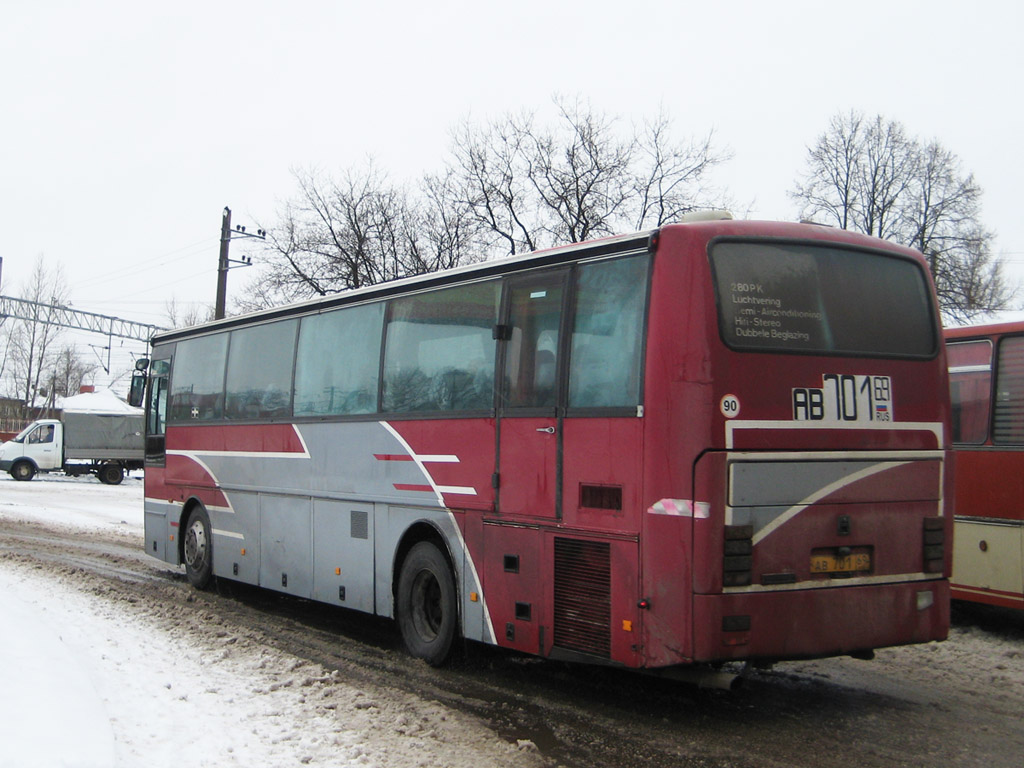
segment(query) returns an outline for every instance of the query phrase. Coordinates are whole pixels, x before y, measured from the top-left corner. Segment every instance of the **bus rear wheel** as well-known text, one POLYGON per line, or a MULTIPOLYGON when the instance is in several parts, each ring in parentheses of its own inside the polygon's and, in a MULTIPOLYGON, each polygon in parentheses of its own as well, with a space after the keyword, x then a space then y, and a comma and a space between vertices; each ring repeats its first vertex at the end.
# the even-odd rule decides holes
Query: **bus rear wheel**
POLYGON ((433 666, 442 665, 449 657, 458 627, 458 612, 454 579, 447 561, 434 543, 424 541, 417 544, 411 549, 402 566, 399 578, 396 611, 400 632, 409 653, 433 666))
POLYGON ((204 589, 208 587, 212 579, 212 544, 211 527, 208 515, 202 507, 196 507, 189 515, 184 537, 183 545, 186 574, 191 584, 198 589, 204 589))

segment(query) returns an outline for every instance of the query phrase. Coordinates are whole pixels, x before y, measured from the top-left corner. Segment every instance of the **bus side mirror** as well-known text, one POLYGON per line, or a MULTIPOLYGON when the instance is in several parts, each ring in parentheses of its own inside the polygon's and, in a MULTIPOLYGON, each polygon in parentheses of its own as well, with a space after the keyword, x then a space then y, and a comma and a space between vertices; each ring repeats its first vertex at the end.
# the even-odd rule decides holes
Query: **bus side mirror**
POLYGON ((145 389, 147 377, 144 371, 135 371, 132 375, 128 401, 130 405, 137 407, 141 407, 144 400, 145 389))

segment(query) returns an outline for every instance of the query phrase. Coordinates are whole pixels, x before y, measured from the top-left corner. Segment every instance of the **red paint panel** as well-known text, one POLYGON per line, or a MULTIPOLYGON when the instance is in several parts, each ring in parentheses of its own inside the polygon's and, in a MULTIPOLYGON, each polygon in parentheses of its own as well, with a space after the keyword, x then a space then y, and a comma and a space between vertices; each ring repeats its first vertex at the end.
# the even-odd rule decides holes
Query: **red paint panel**
POLYGON ((551 637, 551 599, 544 586, 551 584, 550 554, 544 551, 545 542, 539 529, 535 527, 526 528, 484 523, 483 529, 484 554, 481 565, 481 575, 488 609, 498 645, 534 654, 546 654, 550 647, 551 637), (545 627, 546 648, 540 648, 540 628, 545 627), (529 619, 522 617, 522 606, 529 606, 529 619), (519 619, 516 612, 517 603, 521 606, 519 619))
POLYGON ((640 612, 643 633, 644 665, 652 667, 686 663, 692 660, 693 649, 692 598, 691 586, 693 518, 650 514, 645 514, 642 551, 643 565, 641 597, 648 600, 651 608, 640 612))
POLYGON ((408 484, 395 483, 394 486, 396 490, 407 491, 433 493, 433 489, 430 485, 408 484))
POLYGON ((956 599, 982 603, 1000 607, 1024 610, 1024 596, 1015 593, 981 588, 963 588, 953 585, 951 589, 951 598, 956 599))
POLYGON ((552 418, 504 418, 501 424, 501 435, 499 509, 499 514, 533 517, 555 517, 557 458, 559 443, 556 420, 552 418))
POLYGON ((734 658, 798 658, 803 656, 842 655, 857 650, 946 639, 949 621, 949 585, 945 580, 884 585, 737 595, 694 596, 694 625, 703 629, 695 635, 695 661, 704 662, 734 658), (725 616, 750 616, 749 633, 722 632, 722 621, 725 616), (933 592, 933 605, 923 610, 917 608, 918 592, 933 592))
MULTIPOLYGON (((438 486, 472 488, 473 494, 444 494, 445 502, 450 508, 492 510, 495 504, 491 478, 495 470, 495 421, 489 419, 461 419, 390 421, 390 426, 397 431, 417 456, 454 456, 458 461, 446 462, 425 462, 424 467, 438 486)), ((394 458, 395 454, 388 454, 388 460, 405 461, 413 458, 394 458)))
POLYGON ((195 452, 213 451, 289 453, 303 453, 305 450, 294 427, 290 424, 255 425, 182 426, 169 429, 167 435, 167 450, 195 452))
POLYGON ((195 496, 207 506, 228 507, 228 502, 222 492, 216 488, 212 478, 196 463, 184 457, 176 456, 168 456, 166 468, 146 467, 145 497, 158 500, 184 502, 189 496, 195 496), (186 477, 190 480, 179 480, 178 477, 186 477))
POLYGON ((644 419, 634 418, 577 418, 563 420, 563 485, 562 514, 565 524, 635 533, 639 530, 643 508, 641 492, 643 460, 642 444, 644 419), (621 489, 621 510, 587 508, 581 506, 581 487, 585 485, 612 487, 621 489))
POLYGON ((1024 451, 988 450, 960 450, 956 452, 954 469, 955 513, 961 515, 1024 520, 1024 451))
MULTIPOLYGON (((936 505, 932 502, 912 502, 851 505, 816 504, 805 509, 753 546, 752 580, 754 584, 760 584, 762 574, 792 573, 801 581, 822 578, 810 572, 811 549, 848 547, 861 548, 870 547, 873 554, 871 576, 919 574, 923 569, 923 518, 936 515, 936 505), (837 521, 842 515, 849 517, 850 535, 839 535, 837 521)), ((947 535, 947 548, 951 548, 951 536, 947 535)), ((845 590, 840 581, 837 587, 845 590)))
POLYGON ((936 500, 940 498, 941 488, 942 463, 936 459, 906 463, 880 472, 843 487, 821 500, 821 503, 872 503, 882 500, 891 502, 904 501, 936 500))

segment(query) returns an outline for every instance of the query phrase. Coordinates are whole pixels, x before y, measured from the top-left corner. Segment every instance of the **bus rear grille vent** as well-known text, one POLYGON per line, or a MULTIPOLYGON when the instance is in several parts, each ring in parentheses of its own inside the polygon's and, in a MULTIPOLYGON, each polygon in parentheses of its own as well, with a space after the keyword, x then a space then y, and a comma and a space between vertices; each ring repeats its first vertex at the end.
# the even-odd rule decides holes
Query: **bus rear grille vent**
POLYGON ((364 510, 351 510, 350 531, 351 538, 364 540, 369 538, 368 531, 368 512, 364 510))
POLYGON ((555 537, 554 543, 554 646, 610 659, 611 645, 611 586, 610 545, 606 542, 594 542, 555 537))

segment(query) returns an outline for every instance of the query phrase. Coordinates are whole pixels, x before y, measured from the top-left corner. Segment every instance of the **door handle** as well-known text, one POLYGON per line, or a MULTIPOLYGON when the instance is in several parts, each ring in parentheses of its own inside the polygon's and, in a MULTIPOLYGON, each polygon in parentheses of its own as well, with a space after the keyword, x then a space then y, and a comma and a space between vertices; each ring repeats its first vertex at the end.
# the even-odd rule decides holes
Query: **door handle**
POLYGON ((536 431, 540 433, 555 434, 556 430, 554 426, 549 426, 544 428, 538 428, 536 431))

